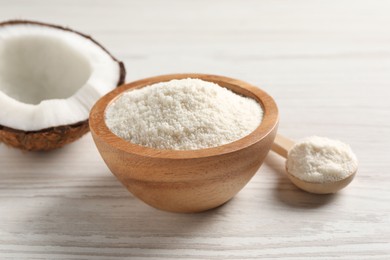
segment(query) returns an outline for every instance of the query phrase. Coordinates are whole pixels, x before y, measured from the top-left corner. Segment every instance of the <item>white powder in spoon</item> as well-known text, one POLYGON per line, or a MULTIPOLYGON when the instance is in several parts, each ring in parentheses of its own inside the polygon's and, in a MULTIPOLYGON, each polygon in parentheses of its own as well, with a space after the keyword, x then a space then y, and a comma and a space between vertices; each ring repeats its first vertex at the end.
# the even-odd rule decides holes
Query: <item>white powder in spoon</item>
POLYGON ((118 136, 130 142, 144 146, 160 149, 185 150, 193 150, 218 146, 238 140, 255 130, 261 124, 263 113, 261 106, 253 99, 238 95, 233 92, 214 83, 201 80, 187 78, 189 79, 173 80, 159 83, 133 90, 124 93, 106 108, 105 119, 106 124, 111 131, 118 136))
POLYGON ((294 176, 302 180, 310 182, 319 183, 338 181, 343 179, 356 172, 358 165, 357 159, 350 146, 337 140, 333 140, 328 138, 313 136, 314 137, 309 137, 298 142, 289 150, 286 165, 287 171, 294 176))

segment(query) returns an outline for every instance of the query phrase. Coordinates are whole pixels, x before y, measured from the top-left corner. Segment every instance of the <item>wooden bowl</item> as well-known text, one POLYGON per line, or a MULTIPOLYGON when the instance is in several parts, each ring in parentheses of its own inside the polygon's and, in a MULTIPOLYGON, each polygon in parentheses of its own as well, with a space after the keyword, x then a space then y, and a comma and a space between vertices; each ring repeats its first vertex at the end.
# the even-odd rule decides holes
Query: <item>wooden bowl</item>
POLYGON ((219 206, 226 202, 242 189, 259 168, 270 149, 277 131, 278 121, 278 111, 274 100, 267 94, 261 90, 247 83, 238 80, 220 76, 199 74, 174 74, 149 78, 123 85, 104 96, 93 107, 90 114, 90 129, 96 145, 102 157, 109 168, 118 179, 132 194, 153 207, 171 212, 199 212, 219 206), (131 143, 113 134, 105 124, 105 110, 107 106, 124 92, 160 82, 184 78, 197 78, 216 83, 237 93, 257 100, 263 108, 264 112, 263 120, 259 127, 250 134, 232 143, 212 148, 180 151, 174 150, 158 150, 131 143))

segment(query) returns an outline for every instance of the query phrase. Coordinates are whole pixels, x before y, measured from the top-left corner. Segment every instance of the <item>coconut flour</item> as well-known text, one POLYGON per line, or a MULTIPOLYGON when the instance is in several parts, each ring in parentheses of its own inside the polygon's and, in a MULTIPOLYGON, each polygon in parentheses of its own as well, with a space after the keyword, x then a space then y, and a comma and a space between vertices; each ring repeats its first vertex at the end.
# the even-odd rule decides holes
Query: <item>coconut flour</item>
POLYGON ((348 145, 339 141, 321 137, 313 136, 298 142, 290 149, 286 164, 288 172, 298 178, 305 181, 319 183, 337 181, 345 178, 356 171, 358 165, 356 156, 348 145))
POLYGON ((263 112, 261 106, 253 99, 238 95, 229 90, 214 83, 201 80, 188 78, 159 83, 126 92, 114 101, 106 110, 105 119, 108 128, 116 135, 130 142, 151 148, 179 150, 193 150, 218 146, 235 141, 247 135, 256 129, 262 121, 263 112))

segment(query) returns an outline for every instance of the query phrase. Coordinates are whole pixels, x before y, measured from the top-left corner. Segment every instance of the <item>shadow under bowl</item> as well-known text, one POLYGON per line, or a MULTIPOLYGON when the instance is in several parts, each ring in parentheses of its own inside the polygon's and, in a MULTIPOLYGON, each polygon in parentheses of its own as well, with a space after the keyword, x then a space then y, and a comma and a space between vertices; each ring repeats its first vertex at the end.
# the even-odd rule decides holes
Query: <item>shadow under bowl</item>
POLYGON ((90 128, 94 141, 103 159, 111 171, 117 178, 132 194, 151 206, 163 210, 174 212, 199 212, 220 206, 229 200, 243 188, 258 170, 270 149, 276 135, 278 123, 278 111, 274 100, 265 92, 247 83, 234 79, 220 76, 201 74, 173 74, 149 78, 123 85, 104 96, 95 104, 91 111, 89 120, 90 128), (105 111, 108 105, 125 92, 160 82, 185 78, 197 78, 207 81, 216 83, 238 94, 255 99, 262 106, 264 113, 262 122, 252 133, 238 140, 228 144, 211 148, 196 150, 159 150, 138 145, 127 141, 117 136, 109 130, 105 122, 105 111))

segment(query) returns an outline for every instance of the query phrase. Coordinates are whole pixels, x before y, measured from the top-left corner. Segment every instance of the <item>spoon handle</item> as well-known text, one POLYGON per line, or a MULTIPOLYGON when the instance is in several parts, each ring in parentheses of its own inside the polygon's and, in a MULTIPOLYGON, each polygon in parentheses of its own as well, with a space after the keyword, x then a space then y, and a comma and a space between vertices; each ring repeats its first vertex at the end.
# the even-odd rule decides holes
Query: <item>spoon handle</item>
POLYGON ((285 158, 287 158, 288 152, 294 144, 294 143, 295 142, 290 139, 279 134, 277 134, 273 144, 271 148, 271 150, 284 157, 285 158))

